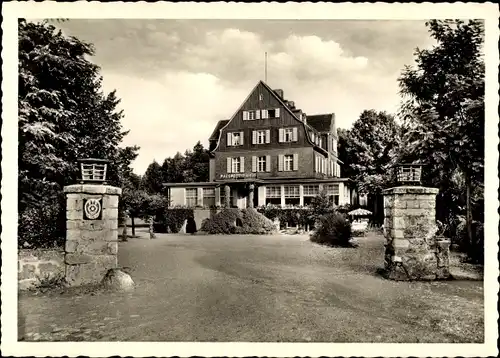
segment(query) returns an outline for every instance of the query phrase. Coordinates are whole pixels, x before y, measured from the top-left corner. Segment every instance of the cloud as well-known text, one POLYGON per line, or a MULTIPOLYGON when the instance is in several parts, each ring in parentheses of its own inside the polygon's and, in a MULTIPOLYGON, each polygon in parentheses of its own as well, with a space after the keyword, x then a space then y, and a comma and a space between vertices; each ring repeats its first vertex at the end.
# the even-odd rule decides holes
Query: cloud
POLYGON ((97 50, 93 61, 101 66, 105 90, 116 89, 125 113, 123 126, 131 131, 124 141, 126 145, 136 144, 141 147, 140 154, 133 167, 140 174, 154 158, 160 163, 167 157, 193 147, 198 140, 207 145, 209 136, 218 120, 230 118, 257 82, 264 79, 265 58, 263 54, 268 53, 268 84, 275 88, 283 88, 286 98, 292 100, 308 114, 335 112, 338 127, 349 127, 365 108, 395 112, 399 103, 397 78, 405 63, 411 63, 415 46, 424 47, 430 44, 423 22, 408 21, 280 21, 126 20, 72 20, 62 24, 66 33, 79 37, 94 44, 97 50))

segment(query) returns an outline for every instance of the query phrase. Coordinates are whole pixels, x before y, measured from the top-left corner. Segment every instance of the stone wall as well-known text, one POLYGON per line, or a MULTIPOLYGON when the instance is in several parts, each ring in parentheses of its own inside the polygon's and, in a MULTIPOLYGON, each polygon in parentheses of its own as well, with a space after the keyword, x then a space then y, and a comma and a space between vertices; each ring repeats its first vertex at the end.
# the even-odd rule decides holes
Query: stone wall
POLYGON ((435 206, 438 189, 432 188, 403 186, 389 189, 384 192, 384 235, 386 239, 385 264, 385 271, 388 278, 398 280, 405 280, 409 279, 422 280, 444 279, 449 277, 449 240, 436 238, 437 227, 435 217, 435 206))
POLYGON ((23 249, 18 251, 18 284, 19 289, 24 290, 31 287, 41 280, 49 278, 61 278, 65 275, 64 252, 63 250, 33 250, 23 249))
POLYGON ((118 235, 118 202, 121 189, 112 186, 102 185, 78 184, 80 185, 71 185, 64 188, 67 198, 67 228, 65 249, 66 281, 71 285, 77 285, 97 283, 101 280, 109 269, 117 267, 118 235), (89 212, 85 212, 84 205, 90 200, 97 200, 100 204, 96 206, 99 210, 94 212, 97 217, 89 217, 89 212))

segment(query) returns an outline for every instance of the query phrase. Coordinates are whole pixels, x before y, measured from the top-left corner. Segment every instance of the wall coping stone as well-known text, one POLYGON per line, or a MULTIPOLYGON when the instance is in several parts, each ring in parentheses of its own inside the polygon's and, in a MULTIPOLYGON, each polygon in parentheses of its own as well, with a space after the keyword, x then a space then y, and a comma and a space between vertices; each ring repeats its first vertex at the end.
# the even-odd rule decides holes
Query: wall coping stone
POLYGON ((396 194, 433 194, 437 195, 439 193, 439 189, 438 188, 434 188, 418 186, 398 186, 400 187, 395 187, 383 190, 383 194, 385 195, 396 194))
POLYGON ((122 189, 117 187, 107 185, 85 184, 73 184, 75 185, 64 186, 64 193, 77 193, 96 194, 119 195, 122 193, 122 189))

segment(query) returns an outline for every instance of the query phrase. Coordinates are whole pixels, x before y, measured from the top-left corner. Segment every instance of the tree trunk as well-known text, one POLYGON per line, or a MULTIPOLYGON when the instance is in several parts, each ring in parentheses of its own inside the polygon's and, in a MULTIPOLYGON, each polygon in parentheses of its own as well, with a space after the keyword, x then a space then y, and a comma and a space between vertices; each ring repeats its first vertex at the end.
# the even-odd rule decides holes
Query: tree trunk
POLYGON ((154 239, 156 237, 154 233, 154 225, 153 225, 154 223, 153 218, 150 218, 149 221, 149 229, 150 239, 154 239))
POLYGON ((134 238, 136 234, 135 233, 135 225, 134 216, 131 216, 131 223, 132 231, 132 235, 134 238))
POLYGON ((473 236, 472 229, 472 221, 471 198, 471 185, 472 187, 471 179, 468 173, 464 172, 465 176, 466 188, 466 221, 467 233, 468 245, 470 249, 470 250, 474 250, 473 236))
POLYGON ((124 224, 122 236, 122 241, 128 241, 128 235, 127 224, 127 220, 128 218, 126 214, 124 217, 124 224))

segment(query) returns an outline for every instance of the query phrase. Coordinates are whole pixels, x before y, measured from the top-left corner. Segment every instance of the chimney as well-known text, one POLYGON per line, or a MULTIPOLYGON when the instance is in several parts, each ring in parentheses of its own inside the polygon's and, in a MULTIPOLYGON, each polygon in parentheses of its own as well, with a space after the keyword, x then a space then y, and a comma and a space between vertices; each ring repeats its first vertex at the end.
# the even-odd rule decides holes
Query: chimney
POLYGON ((282 89, 277 89, 273 90, 281 99, 284 99, 284 93, 282 89))

